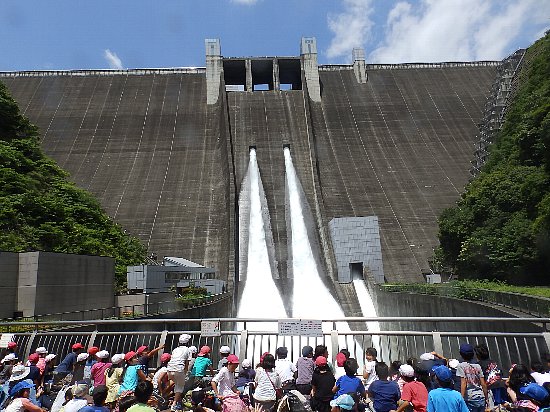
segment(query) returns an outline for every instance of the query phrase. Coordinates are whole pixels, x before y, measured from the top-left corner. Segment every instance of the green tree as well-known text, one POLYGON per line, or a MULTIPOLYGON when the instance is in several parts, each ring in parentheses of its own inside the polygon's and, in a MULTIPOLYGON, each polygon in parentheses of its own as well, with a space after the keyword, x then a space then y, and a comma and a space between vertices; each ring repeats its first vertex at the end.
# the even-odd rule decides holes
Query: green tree
POLYGON ((550 33, 528 48, 525 58, 528 63, 522 68, 520 78, 524 79, 518 86, 517 93, 508 110, 503 127, 497 139, 490 149, 489 160, 479 176, 467 185, 464 193, 456 206, 445 210, 439 218, 439 234, 440 246, 436 253, 437 261, 463 278, 482 278, 502 280, 519 284, 548 284, 549 280, 546 275, 550 260, 550 33))
POLYGON ((51 159, 45 156, 40 147, 38 129, 20 114, 18 107, 5 86, 0 82, 0 250, 18 252, 39 250, 57 252, 108 256, 115 257, 116 286, 119 290, 125 287, 126 279, 126 266, 143 263, 146 255, 145 249, 137 238, 127 235, 122 228, 109 218, 92 195, 76 186, 68 180, 68 174, 64 171, 51 159))

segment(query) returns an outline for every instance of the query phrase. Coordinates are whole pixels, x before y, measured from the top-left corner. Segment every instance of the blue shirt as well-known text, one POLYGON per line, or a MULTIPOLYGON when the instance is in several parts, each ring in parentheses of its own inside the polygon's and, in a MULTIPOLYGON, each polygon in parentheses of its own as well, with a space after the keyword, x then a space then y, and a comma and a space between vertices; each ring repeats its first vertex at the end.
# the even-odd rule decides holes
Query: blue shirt
POLYGON ((123 381, 121 385, 119 390, 119 394, 125 391, 134 390, 137 386, 139 379, 138 370, 142 369, 142 365, 136 364, 138 365, 131 365, 127 367, 123 377, 123 381))
POLYGON ((380 380, 375 380, 369 387, 369 393, 373 401, 374 410, 377 412, 388 412, 397 409, 397 403, 401 396, 398 384, 394 381, 380 380))
POLYGON ((446 388, 437 388, 430 391, 428 397, 427 412, 469 412, 469 411, 463 398, 460 393, 454 390, 446 388))
POLYGON ((212 366, 212 362, 211 359, 205 356, 200 356, 195 359, 192 369, 190 373, 191 376, 200 377, 204 377, 205 375, 206 369, 210 366, 212 366))
POLYGON ((66 373, 72 372, 73 366, 76 362, 77 358, 77 354, 74 352, 70 352, 57 367, 57 372, 66 373))
POLYGON ((30 371, 28 375, 27 374, 27 379, 29 379, 35 382, 39 380, 40 380, 41 376, 40 369, 35 365, 37 364, 31 364, 29 367, 30 371))
POLYGON ((334 399, 343 394, 357 393, 362 395, 365 394, 365 388, 362 382, 359 378, 354 376, 352 377, 347 375, 343 375, 336 381, 336 385, 338 388, 338 390, 334 396, 334 399))
POLYGON ((87 405, 80 409, 78 412, 110 412, 110 410, 108 407, 102 406, 91 405, 87 405))

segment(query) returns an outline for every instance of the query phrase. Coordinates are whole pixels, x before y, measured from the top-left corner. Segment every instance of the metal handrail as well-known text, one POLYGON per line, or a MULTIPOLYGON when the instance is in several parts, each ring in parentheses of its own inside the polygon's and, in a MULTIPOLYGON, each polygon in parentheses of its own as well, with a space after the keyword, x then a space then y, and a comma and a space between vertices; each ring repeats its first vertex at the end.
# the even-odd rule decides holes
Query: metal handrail
POLYGON ((380 289, 389 293, 406 292, 429 295, 452 297, 461 299, 485 302, 523 312, 539 318, 543 318, 550 315, 550 298, 530 295, 513 292, 499 291, 481 288, 467 288, 451 285, 442 285, 440 286, 415 284, 417 285, 379 285, 380 289), (466 291, 467 295, 463 296, 466 291))
POLYGON ((181 67, 179 68, 146 68, 124 69, 88 69, 66 70, 37 70, 15 71, 0 71, 0 77, 33 77, 56 76, 84 76, 95 75, 99 76, 122 75, 136 75, 159 74, 201 74, 206 73, 206 67, 181 67))
POLYGON ((130 316, 153 316, 159 314, 173 312, 182 309, 191 309, 213 303, 217 302, 229 296, 229 293, 220 293, 198 298, 194 298, 187 300, 177 300, 177 298, 169 300, 157 302, 149 302, 142 304, 124 305, 78 311, 72 311, 60 312, 49 314, 37 315, 30 317, 3 319, 0 325, 4 325, 5 321, 13 325, 13 322, 17 322, 17 325, 25 325, 29 322, 40 322, 40 324, 62 321, 64 316, 71 315, 81 315, 81 320, 71 320, 80 323, 88 320, 84 318, 86 314, 101 313, 97 320, 114 318, 121 319, 127 319, 125 313, 129 312, 130 316), (160 305, 173 304, 173 309, 166 311, 160 311, 160 305), (32 317, 33 321, 21 321, 21 319, 27 319, 32 317), (136 310, 142 308, 142 313, 136 310), (131 312, 126 310, 131 308, 131 312), (51 319, 56 317, 60 319, 51 319), (152 310, 156 307, 157 310, 152 310))
MULTIPOLYGON (((422 317, 355 317, 333 318, 321 319, 325 323, 334 323, 345 322, 349 323, 358 322, 377 322, 381 323, 388 322, 456 322, 465 323, 470 322, 491 323, 505 320, 509 322, 546 324, 550 322, 550 317, 545 318, 519 317, 506 318, 498 317, 431 317, 426 316, 422 317)), ((213 319, 209 318, 171 318, 169 319, 137 319, 125 320, 124 323, 129 324, 155 324, 178 323, 195 323, 199 324, 203 321, 213 319)), ((120 320, 112 319, 106 319, 102 320, 70 321, 50 321, 45 323, 59 326, 80 325, 99 325, 120 324, 120 320)), ((262 318, 216 318, 215 320, 224 323, 252 323, 256 322, 267 323, 271 322, 276 323, 280 320, 273 318, 268 319, 262 318)), ((31 325, 44 326, 44 322, 27 321, 29 322, 18 322, 17 325, 27 326, 31 325)), ((6 326, 13 325, 13 322, 0 322, 0 326, 6 326)), ((295 320, 299 320, 302 318, 288 318, 289 321, 295 320)))
MULTIPOLYGON (((101 320, 85 322, 71 321, 50 322, 54 327, 73 326, 89 327, 89 331, 75 330, 28 330, 14 335, 20 346, 20 357, 25 357, 39 346, 45 346, 60 358, 68 352, 71 344, 78 340, 88 347, 95 346, 105 348, 113 353, 126 352, 144 344, 152 346, 165 345, 167 350, 177 346, 177 336, 183 332, 192 335, 190 344, 197 346, 210 345, 214 359, 220 345, 229 345, 240 358, 257 361, 260 354, 266 351, 273 353, 276 347, 283 345, 289 347, 289 358, 296 360, 300 356, 301 346, 306 344, 313 346, 320 344, 327 345, 332 360, 341 348, 346 347, 362 365, 364 349, 372 345, 379 349, 379 359, 388 361, 405 358, 434 350, 448 357, 458 356, 459 343, 468 342, 472 344, 486 343, 494 359, 504 368, 513 363, 523 362, 528 363, 550 350, 550 334, 545 327, 550 318, 497 318, 469 317, 465 318, 443 317, 354 317, 346 318, 322 319, 323 333, 317 337, 279 335, 276 326, 279 319, 239 318, 220 318, 221 331, 218 337, 202 337, 199 325, 201 321, 210 319, 139 319, 122 322, 118 320, 101 320), (473 327, 482 331, 448 330, 443 331, 421 330, 422 327, 429 328, 440 322, 451 324, 471 322, 473 327), (528 330, 525 332, 505 332, 490 330, 490 326, 503 321, 519 327, 509 326, 509 330, 528 330), (382 325, 390 321, 389 330, 366 330, 366 322, 378 321, 382 325), (360 323, 358 330, 339 330, 337 322, 360 323), (254 330, 256 322, 271 322, 270 326, 260 327, 268 330, 254 330), (154 329, 156 325, 163 325, 162 330, 142 330, 145 323, 154 329), (118 330, 109 329, 104 331, 97 328, 102 325, 119 326, 118 330), (411 323, 428 322, 428 326, 419 324, 416 331, 411 323), (521 325, 531 323, 530 329, 526 329, 521 325), (405 323, 402 331, 396 323, 405 323), (238 321, 241 326, 238 330, 235 326, 238 321)), ((25 322, 30 325, 41 326, 39 322, 25 322)), ((153 359, 158 363, 161 352, 153 359)))

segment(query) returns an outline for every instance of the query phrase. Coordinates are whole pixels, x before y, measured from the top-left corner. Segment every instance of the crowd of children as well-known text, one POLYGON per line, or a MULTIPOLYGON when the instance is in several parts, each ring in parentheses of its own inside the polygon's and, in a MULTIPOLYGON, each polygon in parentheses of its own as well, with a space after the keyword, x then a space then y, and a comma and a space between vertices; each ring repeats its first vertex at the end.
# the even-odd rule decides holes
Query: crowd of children
POLYGON ((366 348, 362 373, 357 362, 345 348, 335 355, 335 365, 328 361, 329 354, 326 345, 304 346, 296 363, 290 361, 286 347, 278 347, 274 355, 264 352, 255 368, 248 359, 242 361, 225 346, 220 347, 220 358, 216 372, 210 357, 212 348, 187 346, 192 336, 183 333, 171 353, 165 352, 160 356, 160 367, 150 375, 149 362, 164 346, 150 349, 145 345, 123 354, 113 354, 96 347, 85 348, 81 343, 72 344, 70 353, 55 367, 56 355, 39 346, 26 360, 18 359, 16 342, 10 342, 2 360, 0 372, 0 409, 9 412, 109 412, 149 412, 167 409, 178 411, 185 409, 184 404, 190 392, 192 403, 186 406, 198 412, 209 412, 214 409, 230 412, 246 412, 252 407, 265 412, 274 412, 284 394, 294 394, 307 401, 306 409, 321 412, 364 411, 368 409, 377 412, 481 412, 504 409, 520 412, 538 412, 550 405, 550 383, 549 362, 534 361, 529 367, 522 364, 512 365, 506 380, 497 364, 491 360, 486 345, 460 344, 459 359, 448 359, 435 352, 421 354, 418 358, 409 358, 404 364, 396 360, 389 365, 378 360, 376 348, 366 348), (205 401, 205 386, 213 395, 209 404, 205 401))

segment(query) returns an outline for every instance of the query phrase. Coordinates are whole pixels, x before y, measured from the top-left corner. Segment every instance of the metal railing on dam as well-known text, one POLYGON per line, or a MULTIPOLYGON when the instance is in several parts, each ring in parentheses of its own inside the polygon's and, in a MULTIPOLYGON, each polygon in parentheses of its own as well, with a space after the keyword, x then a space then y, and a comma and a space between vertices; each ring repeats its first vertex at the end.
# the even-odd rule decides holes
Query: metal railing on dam
MULTIPOLYGON (((4 320, 11 323, 11 328, 16 330, 22 322, 40 322, 40 324, 47 324, 53 321, 76 321, 81 322, 108 319, 119 319, 126 320, 134 318, 141 318, 173 313, 174 312, 196 308, 216 303, 231 297, 231 293, 226 292, 207 296, 185 299, 180 299, 174 298, 169 300, 139 304, 125 305, 101 308, 77 311, 70 311, 47 314, 4 320)), ((10 327, 4 328, 9 331, 10 327)))
POLYGON ((71 70, 38 70, 16 71, 0 71, 0 77, 35 77, 58 76, 67 76, 71 77, 80 76, 102 76, 125 75, 147 75, 156 74, 160 75, 169 74, 205 74, 206 70, 205 67, 182 67, 180 68, 147 68, 125 69, 93 69, 71 70))
POLYGON ((445 285, 410 284, 396 285, 387 284, 378 286, 384 291, 392 293, 411 293, 442 296, 483 302, 511 309, 538 317, 545 317, 550 315, 550 299, 544 297, 534 296, 517 293, 478 288, 469 288, 461 286, 445 285))
MULTIPOLYGON (((130 351, 142 345, 153 347, 164 345, 167 352, 177 346, 178 336, 182 333, 189 333, 192 337, 188 345, 212 347, 215 361, 220 345, 227 345, 242 359, 250 359, 254 364, 258 362, 260 354, 267 352, 274 353, 278 346, 288 346, 289 358, 294 361, 299 357, 302 346, 326 345, 333 361, 337 352, 344 347, 362 364, 364 349, 373 345, 379 351, 379 359, 388 362, 394 360, 404 361, 410 357, 416 357, 425 352, 437 351, 448 358, 457 358, 460 343, 468 342, 474 345, 485 343, 489 349, 491 357, 505 369, 513 363, 529 363, 550 350, 549 318, 411 317, 384 317, 366 318, 352 317, 343 319, 325 319, 321 321, 322 332, 319 336, 311 337, 300 334, 282 336, 278 331, 278 319, 242 319, 232 318, 210 319, 147 319, 123 321, 119 320, 104 320, 84 322, 71 321, 42 323, 38 322, 22 322, 17 325, 20 331, 14 332, 12 338, 18 343, 20 359, 26 356, 41 345, 62 359, 68 352, 73 343, 80 342, 87 347, 96 346, 107 350, 112 354, 130 351), (205 320, 213 320, 221 322, 219 336, 209 337, 201 335, 201 323, 205 320), (432 330, 407 330, 398 326, 415 325, 432 325, 432 330), (378 322, 382 330, 378 331, 367 330, 366 322, 378 322), (352 330, 345 331, 337 330, 337 322, 347 322, 352 330), (508 332, 496 332, 494 326, 505 322, 508 332), (478 331, 457 331, 459 322, 462 329, 478 329, 478 331), (455 325, 453 331, 443 325, 455 325)), ((14 327, 9 323, 0 323, 0 327, 14 327)), ((153 361, 157 363, 161 351, 153 361)))

